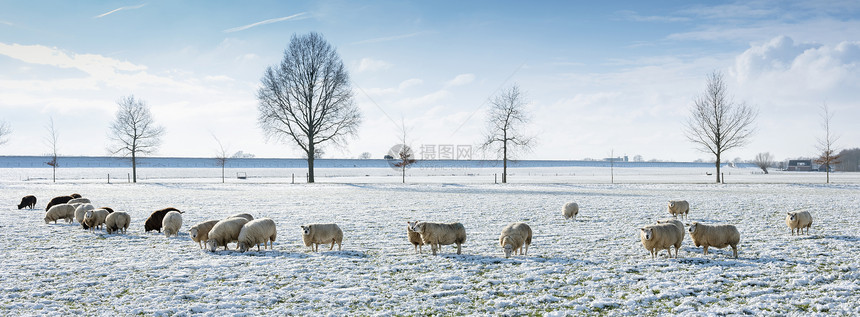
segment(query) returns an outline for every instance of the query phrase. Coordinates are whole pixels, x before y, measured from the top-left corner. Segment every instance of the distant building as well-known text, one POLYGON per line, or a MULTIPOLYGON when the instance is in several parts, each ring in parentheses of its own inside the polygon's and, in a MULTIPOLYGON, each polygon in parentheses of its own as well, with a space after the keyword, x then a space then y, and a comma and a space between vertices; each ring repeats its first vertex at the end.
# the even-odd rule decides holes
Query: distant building
POLYGON ((789 160, 788 167, 787 165, 786 171, 812 171, 813 169, 812 160, 789 160))

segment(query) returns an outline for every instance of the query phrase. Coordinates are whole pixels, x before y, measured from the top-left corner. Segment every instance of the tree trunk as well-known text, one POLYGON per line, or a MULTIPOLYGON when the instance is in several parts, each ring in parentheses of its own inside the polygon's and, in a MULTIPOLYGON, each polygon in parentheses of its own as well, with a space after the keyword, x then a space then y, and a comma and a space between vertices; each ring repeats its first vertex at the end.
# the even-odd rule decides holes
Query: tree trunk
POLYGON ((720 160, 720 156, 718 153, 716 156, 716 164, 715 162, 716 170, 716 183, 721 183, 720 170, 720 164, 721 164, 720 160))
POLYGON ((136 152, 134 151, 131 152, 132 156, 132 160, 133 170, 132 176, 133 174, 133 183, 136 183, 136 152))
POLYGON ((225 165, 227 164, 223 163, 222 164, 222 183, 225 183, 225 165))
POLYGON ((314 168, 315 150, 313 142, 309 142, 308 153, 307 152, 308 162, 307 160, 308 166, 308 178, 307 182, 310 183, 314 183, 314 168))
MULTIPOLYGON (((507 141, 506 139, 503 143, 503 166, 502 183, 506 183, 507 167, 507 141)), ((505 133, 505 138, 506 136, 506 131, 505 133)))
POLYGON ((53 163, 54 165, 52 166, 53 170, 53 181, 55 184, 56 180, 56 159, 55 157, 53 163))

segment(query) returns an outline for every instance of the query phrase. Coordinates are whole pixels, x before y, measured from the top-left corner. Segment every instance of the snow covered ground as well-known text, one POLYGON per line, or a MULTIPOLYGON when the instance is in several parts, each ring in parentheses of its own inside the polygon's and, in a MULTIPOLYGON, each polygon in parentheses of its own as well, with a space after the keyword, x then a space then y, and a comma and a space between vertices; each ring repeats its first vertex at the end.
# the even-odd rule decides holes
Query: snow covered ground
MULTIPOLYGON (((25 169, 1 169, 0 174, 0 203, 6 210, 0 220, 0 311, 4 315, 216 315, 379 315, 468 314, 508 315, 659 314, 860 315, 860 185, 846 174, 830 185, 782 181, 771 184, 705 184, 712 176, 662 173, 658 181, 648 178, 638 183, 607 184, 602 180, 591 183, 562 179, 524 183, 527 177, 513 178, 518 183, 505 185, 421 176, 411 178, 420 184, 391 184, 391 177, 355 176, 322 179, 331 183, 290 185, 286 178, 235 180, 220 185, 209 174, 204 178, 149 178, 138 184, 107 183, 103 180, 66 178, 56 184, 41 179, 21 180, 16 173, 25 169), (655 261, 641 245, 636 228, 667 216, 665 204, 669 199, 687 199, 691 205, 690 220, 736 224, 741 233, 740 259, 731 259, 731 249, 715 250, 705 257, 686 235, 679 259, 667 259, 665 250, 655 261), (186 233, 192 224, 241 212, 276 220, 279 235, 273 251, 240 253, 228 250, 212 253, 200 250, 186 233), (127 235, 107 235, 102 231, 88 232, 69 224, 43 224, 44 206, 51 197, 79 192, 99 206, 108 206, 131 213, 132 224, 127 235), (469 235, 461 256, 446 245, 441 256, 417 255, 406 240, 406 222, 410 220, 463 222, 469 235), (314 222, 337 222, 345 232, 344 250, 313 253, 301 244, 299 225, 314 222), (501 228, 514 221, 528 222, 536 235, 528 255, 505 259, 497 240, 501 228), (176 238, 143 231, 143 223, 151 211, 172 205, 185 212, 182 232, 176 238), (791 236, 784 222, 785 212, 805 208, 816 218, 809 236, 791 236), (563 222, 559 209, 567 201, 579 202, 580 214, 576 222, 563 222), (36 210, 16 210, 20 198, 31 193, 39 198, 36 210), (670 184, 674 178, 689 184, 670 184)), ((535 169, 541 180, 559 169, 535 169)), ((782 176, 745 174, 747 178, 782 176)))

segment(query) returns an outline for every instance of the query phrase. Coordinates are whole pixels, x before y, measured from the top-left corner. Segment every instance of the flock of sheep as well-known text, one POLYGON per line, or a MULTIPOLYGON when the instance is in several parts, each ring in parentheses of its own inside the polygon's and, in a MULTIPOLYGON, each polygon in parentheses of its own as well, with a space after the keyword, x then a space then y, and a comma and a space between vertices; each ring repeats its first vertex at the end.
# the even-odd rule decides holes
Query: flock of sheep
MULTIPOLYGON (((243 213, 220 219, 204 221, 191 227, 189 233, 193 241, 213 252, 220 246, 229 251, 228 244, 235 242, 237 251, 245 252, 255 245, 260 252, 260 244, 271 249, 277 235, 275 222, 270 218, 254 219, 251 214, 243 213)), ((115 211, 108 207, 95 208, 88 199, 78 194, 54 197, 46 206, 45 224, 62 219, 69 223, 78 222, 85 229, 94 230, 103 226, 107 233, 125 233, 131 220, 127 212, 115 211)), ((641 243, 654 259, 661 250, 666 250, 672 258, 672 246, 676 259, 685 235, 684 224, 677 219, 687 217, 690 209, 688 201, 674 200, 668 203, 668 211, 673 218, 659 220, 654 224, 639 228, 641 243)), ((466 230, 462 223, 438 223, 413 221, 407 223, 407 240, 414 246, 416 253, 423 253, 422 246, 429 245, 434 256, 442 246, 456 244, 457 254, 461 254, 461 246, 466 242, 466 230)), ((734 225, 710 225, 693 221, 687 230, 696 247, 703 247, 703 253, 707 256, 709 247, 722 248, 731 246, 734 258, 738 257, 737 246, 740 240, 740 233, 734 225)), ((499 244, 507 258, 515 254, 526 255, 532 240, 532 230, 526 223, 518 222, 505 226, 499 237, 499 244)), ((336 243, 341 251, 343 232, 336 223, 324 224, 310 224, 301 226, 303 243, 316 252, 321 244, 331 244, 330 251, 336 243)), ((182 225, 182 211, 169 207, 153 212, 145 222, 145 232, 164 230, 165 236, 177 235, 182 225)), ((792 234, 802 234, 805 228, 807 233, 812 224, 812 215, 806 211, 796 211, 787 213, 785 221, 792 234)), ((561 207, 564 219, 575 219, 579 211, 578 203, 570 202, 561 207)), ((36 198, 31 195, 23 197, 18 209, 35 207, 36 198)))

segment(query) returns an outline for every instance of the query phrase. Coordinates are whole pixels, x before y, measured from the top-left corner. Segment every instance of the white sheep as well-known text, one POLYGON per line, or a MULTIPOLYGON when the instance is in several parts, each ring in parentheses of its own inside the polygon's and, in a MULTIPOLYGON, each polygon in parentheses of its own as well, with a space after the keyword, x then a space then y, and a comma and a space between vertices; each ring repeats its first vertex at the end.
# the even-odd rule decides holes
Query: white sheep
POLYGON ((796 230, 798 235, 802 234, 805 227, 807 236, 808 235, 808 231, 814 221, 810 213, 806 211, 796 211, 794 212, 788 212, 785 221, 788 226, 791 230, 791 235, 794 235, 796 230))
POLYGON ((276 239, 276 226, 274 220, 267 218, 262 218, 247 222, 241 229, 239 234, 237 247, 240 252, 246 252, 252 245, 257 245, 257 251, 260 251, 260 243, 264 244, 264 250, 268 243, 269 249, 273 249, 273 244, 276 239))
POLYGON ((73 199, 72 199, 67 202, 68 204, 72 204, 81 203, 81 204, 86 203, 91 203, 91 201, 87 198, 75 198, 73 199))
MULTIPOLYGON (((672 218, 673 219, 665 219, 657 220, 658 225, 659 224, 667 224, 665 223, 673 224, 677 227, 677 231, 676 234, 679 240, 679 241, 684 242, 683 241, 685 234, 684 224, 680 221, 676 219, 672 218)), ((677 247, 675 251, 676 253, 676 259, 677 257, 678 253, 677 247)))
POLYGON ((419 233, 418 233, 413 230, 414 226, 419 222, 415 221, 413 222, 407 222, 407 236, 408 240, 414 247, 416 253, 420 254, 423 252, 422 247, 424 243, 419 233))
POLYGON ((162 222, 162 227, 164 231, 166 237, 170 237, 172 235, 177 236, 182 224, 182 217, 180 212, 175 211, 171 211, 164 215, 162 222))
POLYGON ((578 214, 579 208, 577 203, 575 202, 569 202, 564 205, 562 209, 562 214, 565 219, 570 219, 571 217, 575 221, 578 214))
POLYGON ((662 224, 650 225, 640 228, 640 239, 643 247, 651 253, 652 259, 655 259, 659 251, 666 249, 671 259, 672 253, 671 247, 675 246, 675 258, 677 258, 683 235, 680 238, 677 234, 678 229, 676 225, 671 223, 666 223, 662 224))
POLYGON ((338 250, 340 251, 342 247, 343 233, 337 224, 330 223, 328 224, 312 224, 302 225, 301 227, 303 231, 302 235, 302 239, 305 245, 306 246, 311 247, 314 252, 317 252, 319 244, 326 244, 331 243, 330 251, 336 242, 338 245, 338 250))
POLYGON ((117 211, 108 214, 105 219, 105 229, 108 234, 116 232, 120 232, 125 234, 130 223, 131 219, 130 215, 128 213, 121 211, 117 211))
POLYGON ((703 246, 704 250, 704 255, 708 255, 708 248, 712 246, 721 249, 731 245, 734 259, 738 257, 737 246, 739 244, 740 236, 739 232, 735 226, 731 225, 707 225, 693 221, 688 230, 693 241, 696 247, 703 246))
POLYGON ((91 231, 96 229, 98 227, 102 226, 105 222, 106 217, 110 214, 106 209, 95 209, 93 210, 88 210, 85 214, 83 222, 91 231))
POLYGON ((461 254, 461 246, 466 240, 466 232, 464 226, 460 223, 442 223, 420 222, 414 226, 413 230, 421 235, 423 242, 431 246, 432 254, 436 256, 437 250, 441 250, 441 245, 457 244, 457 254, 461 254))
POLYGON ((224 250, 229 250, 228 243, 238 241, 238 236, 242 228, 248 221, 247 219, 240 217, 233 218, 229 218, 218 221, 208 233, 208 239, 206 243, 208 249, 213 252, 217 249, 218 246, 224 246, 224 250))
POLYGON ((191 227, 189 234, 194 242, 197 242, 200 248, 203 249, 203 243, 207 241, 210 231, 219 220, 211 220, 207 221, 201 222, 191 227))
POLYGON ((516 255, 518 249, 520 255, 527 255, 528 248, 532 241, 532 230, 527 224, 520 222, 510 224, 503 229, 500 235, 499 240, 500 246, 503 248, 506 258, 509 258, 512 253, 516 255))
POLYGON ((77 204, 77 206, 74 212, 75 214, 75 221, 79 223, 79 224, 83 224, 83 221, 85 213, 89 210, 93 210, 95 209, 93 205, 88 203, 84 203, 80 204, 77 204))
POLYGON ((677 217, 677 215, 682 215, 683 219, 687 217, 689 210, 689 203, 684 200, 670 200, 668 203, 668 212, 674 216, 672 217, 677 217))
POLYGON ((68 204, 63 203, 52 206, 46 213, 44 220, 46 224, 52 221, 56 224, 58 219, 65 219, 67 223, 73 222, 75 208, 68 204))
POLYGON ((240 214, 235 214, 228 217, 227 218, 239 217, 244 218, 249 221, 255 220, 253 219, 255 218, 251 215, 247 213, 238 213, 240 214))

